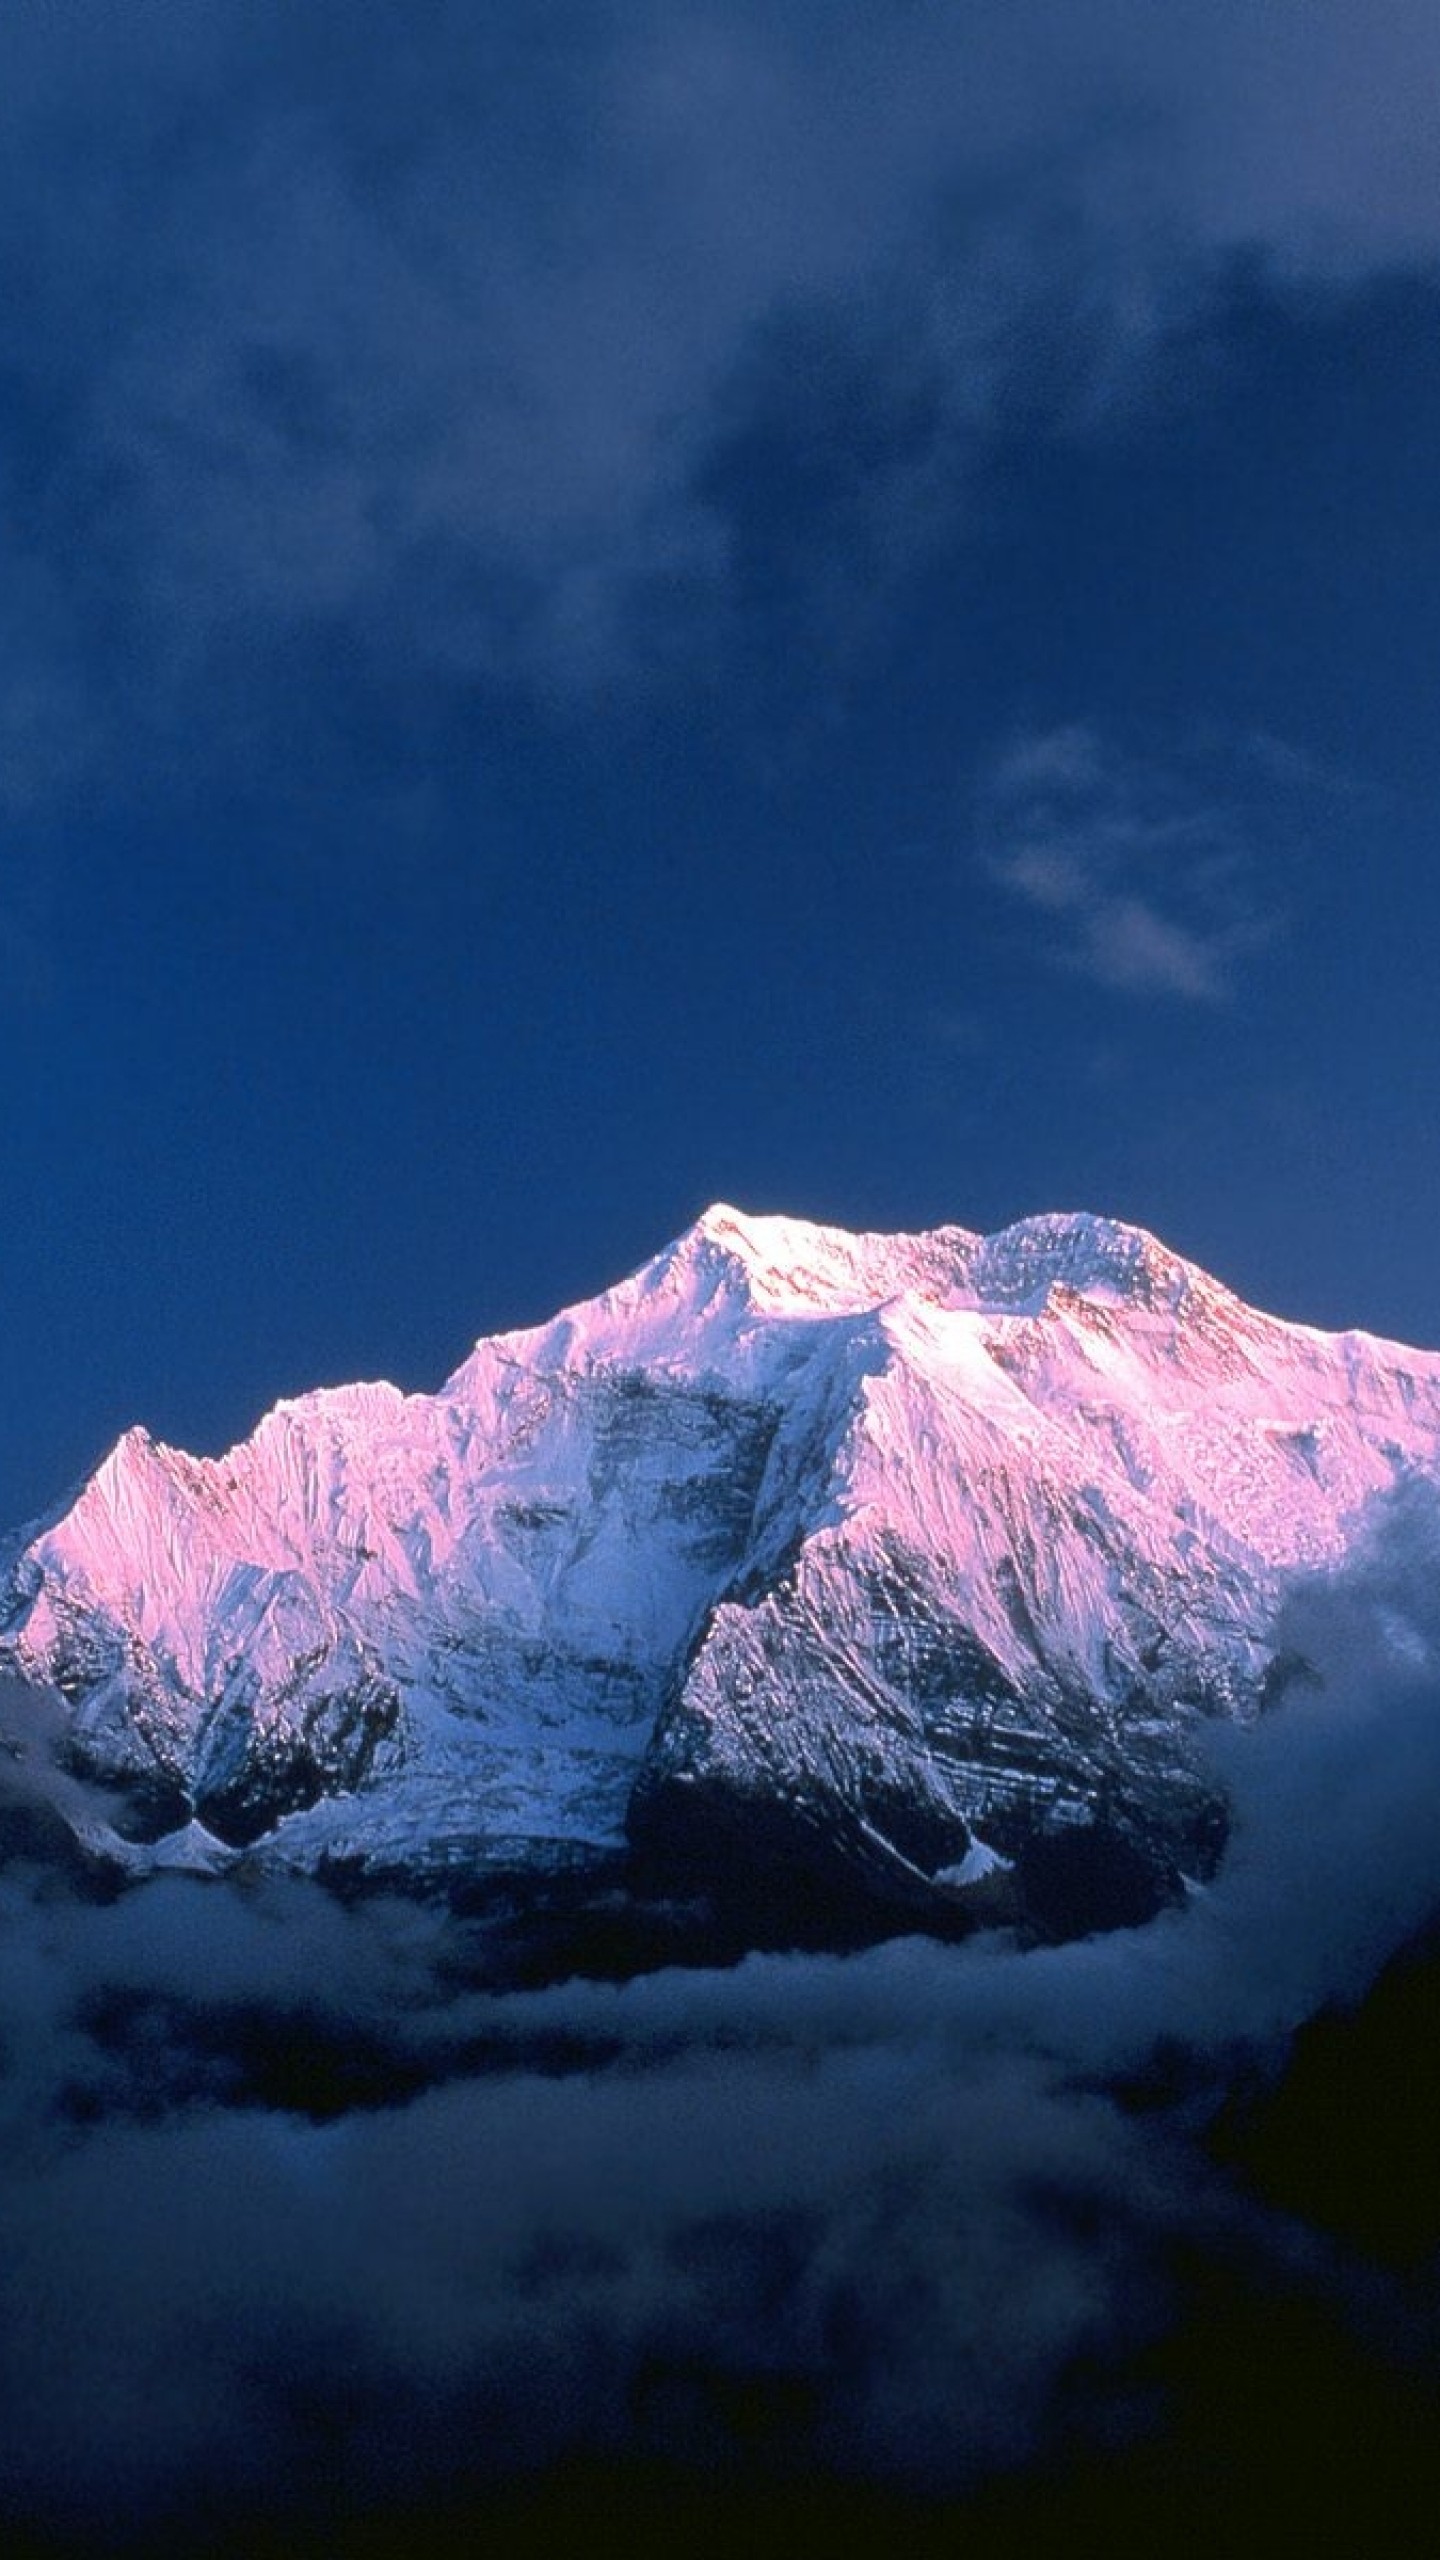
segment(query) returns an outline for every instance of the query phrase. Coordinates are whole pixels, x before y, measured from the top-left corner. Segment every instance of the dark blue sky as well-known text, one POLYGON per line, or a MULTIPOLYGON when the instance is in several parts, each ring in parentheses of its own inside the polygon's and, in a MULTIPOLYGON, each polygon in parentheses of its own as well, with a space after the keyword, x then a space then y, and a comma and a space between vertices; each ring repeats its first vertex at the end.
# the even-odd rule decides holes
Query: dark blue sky
POLYGON ((62 0, 11 29, 0 125, 0 952, 9 1072, 0 1519, 39 1508, 134 1418, 188 1445, 224 1446, 278 1394, 362 1374, 433 1385, 483 1329, 536 1318, 635 1264, 715 1196, 857 1224, 994 1223, 1050 1206, 1134 1216, 1280 1312, 1438 1342, 1440 817, 1440 30, 1429 2, 1060 0, 450 6, 450 0, 62 0))

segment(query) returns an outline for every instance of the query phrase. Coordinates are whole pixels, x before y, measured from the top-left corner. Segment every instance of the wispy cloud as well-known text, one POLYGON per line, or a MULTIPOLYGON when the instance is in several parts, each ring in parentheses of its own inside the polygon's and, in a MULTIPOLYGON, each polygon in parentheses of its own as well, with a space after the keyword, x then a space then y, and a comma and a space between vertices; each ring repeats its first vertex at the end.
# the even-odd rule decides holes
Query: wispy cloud
POLYGON ((1175 749, 1164 761, 1127 754, 1090 727, 1078 723, 1019 738, 996 760, 981 784, 975 827, 979 859, 1014 908, 1027 912, 1046 962, 1116 991, 1191 1004, 1216 1005, 1231 997, 1241 965, 1272 937, 1279 921, 1260 888, 1258 831, 1264 820, 1263 802, 1313 783, 1302 758, 1286 769, 1279 742, 1241 740, 1175 749))
MULTIPOLYGON (((805 496, 760 542, 770 574, 781 549, 822 622, 839 629, 894 566, 949 534, 971 500, 976 446, 1058 311, 1081 312, 1087 368, 1064 367, 1078 411, 1138 375, 1216 255, 1258 243, 1279 272, 1338 281, 1440 253, 1429 112, 1438 47, 1433 10, 1398 6, 1363 24, 1346 0, 1157 11, 1145 0, 958 11, 938 0, 878 14, 806 0, 638 0, 634 8, 370 6, 361 50, 330 1, 135 0, 122 15, 78 0, 18 17, 0 109, 0 236, 20 244, 0 318, 0 480, 9 528, 4 585, 29 599, 21 631, 0 630, 0 726, 18 799, 63 790, 86 758, 145 757, 144 730, 243 715, 268 680, 293 699, 295 646, 325 634, 333 656, 395 688, 483 682, 583 693, 682 658, 744 609, 754 436, 784 414, 805 496)), ((1148 965, 1145 916, 1116 926, 1116 968, 1148 965)))

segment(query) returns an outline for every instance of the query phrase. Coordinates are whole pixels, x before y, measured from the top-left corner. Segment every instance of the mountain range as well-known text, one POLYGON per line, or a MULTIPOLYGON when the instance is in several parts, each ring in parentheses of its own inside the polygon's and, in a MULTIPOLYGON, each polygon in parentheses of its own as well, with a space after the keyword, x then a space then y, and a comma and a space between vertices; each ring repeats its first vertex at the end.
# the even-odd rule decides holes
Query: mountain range
POLYGON ((538 1327, 484 1339, 435 1395, 364 1383, 283 1402, 224 1457, 192 1457, 130 1429, 75 1496, 13 1537, 0 1562, 0 1666, 61 1697, 64 1760, 110 1793, 70 1819, 86 1855, 123 1873, 258 1864, 361 1882, 483 1887, 567 1876, 694 1897, 774 1928, 1012 1923, 1046 1936, 1142 1917, 1205 1881, 1227 1832, 1208 1728, 1262 1714, 1307 1667, 1276 1648, 1275 1616, 1293 1578, 1344 1559, 1378 1497, 1409 1477, 1440 1475, 1440 1356, 1265 1316, 1139 1229, 1093 1215, 1036 1216, 988 1237, 952 1225, 915 1235, 861 1234, 716 1206, 629 1279, 538 1327))

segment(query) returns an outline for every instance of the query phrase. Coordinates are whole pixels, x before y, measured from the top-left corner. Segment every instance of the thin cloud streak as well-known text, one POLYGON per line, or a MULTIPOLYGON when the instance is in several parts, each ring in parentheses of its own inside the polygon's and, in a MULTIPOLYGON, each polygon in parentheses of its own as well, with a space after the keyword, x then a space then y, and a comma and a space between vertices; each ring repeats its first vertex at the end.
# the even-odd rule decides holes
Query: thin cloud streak
POLYGON ((1307 773, 1277 768, 1277 742, 1266 740, 1263 761, 1243 739, 1142 762, 1080 723, 1016 739, 981 778, 975 824, 977 856, 987 876, 1038 928, 1040 957, 1048 964, 1116 992, 1200 1006, 1218 1006, 1232 998, 1242 966, 1273 937, 1277 923, 1259 901, 1268 802, 1290 803, 1307 773))

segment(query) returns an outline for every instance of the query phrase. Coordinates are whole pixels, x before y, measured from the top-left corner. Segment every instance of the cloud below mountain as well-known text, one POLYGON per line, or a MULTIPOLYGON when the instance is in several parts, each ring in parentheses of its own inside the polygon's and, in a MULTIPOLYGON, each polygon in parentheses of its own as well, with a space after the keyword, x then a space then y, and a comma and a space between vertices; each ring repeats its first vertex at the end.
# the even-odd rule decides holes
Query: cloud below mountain
MULTIPOLYGON (((6 2512, 99 2533, 224 2509, 288 2515, 292 2529, 441 2490, 477 2501, 575 2458, 696 2464, 721 2487, 843 2478, 950 2497, 1018 2465, 1141 2442, 1168 2421, 1145 2375, 1197 2311, 1195 2269, 1233 2305, 1293 2300, 1412 2390, 1431 2369, 1436 2305, 1332 2234, 1274 2209, 1217 2165, 1208 2133, 1221 2107, 1280 2071, 1289 2037, 1327 2004, 1354 2005, 1440 1905, 1439 1518, 1422 1492, 1398 1500, 1348 1573, 1298 1592, 1286 1634, 1324 1677, 1252 1732, 1223 1740, 1237 1834, 1215 1887, 1148 1928, 1041 1953, 899 1940, 856 1957, 756 1957, 737 1968, 503 1994, 476 1982, 476 1941, 437 1914, 385 1903, 347 1911, 309 1887, 154 1884, 107 1908, 74 1901, 41 1871, 7 1882, 3 2100, 9 2173, 0 2219, 6 2512), (369 2103, 266 2104, 246 2070, 287 2047, 323 2052, 385 2060, 369 2103)), ((1284 2386, 1250 2370, 1246 2406, 1284 2386)))

